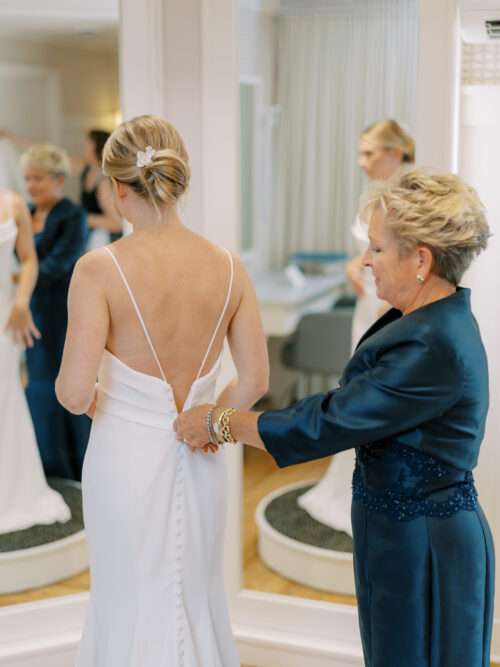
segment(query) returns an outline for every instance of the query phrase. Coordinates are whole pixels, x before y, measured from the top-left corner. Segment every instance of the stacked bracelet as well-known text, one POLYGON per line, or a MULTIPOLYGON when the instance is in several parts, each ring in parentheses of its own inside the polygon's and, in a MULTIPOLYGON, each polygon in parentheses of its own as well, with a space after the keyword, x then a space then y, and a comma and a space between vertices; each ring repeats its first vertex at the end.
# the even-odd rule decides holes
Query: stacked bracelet
POLYGON ((233 408, 229 408, 222 411, 217 420, 217 425, 219 428, 220 438, 223 443, 228 443, 235 444, 235 440, 231 431, 230 419, 232 415, 237 411, 233 408))
POLYGON ((213 420, 213 413, 216 407, 215 405, 212 405, 209 410, 206 417, 206 421, 209 438, 210 443, 216 445, 220 444, 214 429, 213 420))

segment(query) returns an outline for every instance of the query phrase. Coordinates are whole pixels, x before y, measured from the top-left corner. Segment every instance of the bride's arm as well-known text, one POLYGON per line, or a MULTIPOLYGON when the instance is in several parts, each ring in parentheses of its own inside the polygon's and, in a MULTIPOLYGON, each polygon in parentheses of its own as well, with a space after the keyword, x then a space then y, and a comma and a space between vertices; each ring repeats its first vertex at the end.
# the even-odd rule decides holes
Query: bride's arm
POLYGON ((229 326, 227 336, 232 357, 238 376, 228 384, 218 397, 216 402, 220 405, 229 405, 242 410, 248 409, 254 405, 256 401, 264 395, 268 389, 269 375, 269 366, 267 344, 261 321, 259 309, 254 288, 247 274, 240 261, 235 260, 235 286, 239 291, 240 296, 238 305, 229 326))
POLYGON ((40 338, 40 333, 33 321, 29 307, 31 296, 37 280, 38 272, 38 262, 34 244, 29 211, 21 198, 15 195, 12 199, 14 217, 18 230, 16 242, 16 251, 20 266, 16 279, 17 288, 14 303, 4 329, 11 331, 16 342, 27 347, 33 347, 33 338, 40 338))
POLYGON ((102 285, 104 284, 102 267, 104 258, 102 248, 83 256, 76 264, 70 286, 68 300, 68 325, 62 361, 56 384, 56 394, 59 401, 67 410, 75 414, 85 414, 92 405, 95 397, 95 386, 99 366, 108 335, 109 323, 109 314, 108 305, 102 285))

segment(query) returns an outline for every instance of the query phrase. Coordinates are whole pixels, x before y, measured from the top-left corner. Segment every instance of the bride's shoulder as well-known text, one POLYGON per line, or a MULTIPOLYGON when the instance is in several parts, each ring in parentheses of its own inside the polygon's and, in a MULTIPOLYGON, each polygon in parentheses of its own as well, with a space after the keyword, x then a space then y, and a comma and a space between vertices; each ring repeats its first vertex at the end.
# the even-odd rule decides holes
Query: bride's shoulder
POLYGON ((25 206, 24 202, 20 195, 14 191, 6 190, 0 190, 0 206, 11 209, 11 210, 15 211, 22 206, 25 206))
POLYGON ((73 275, 73 279, 84 278, 88 278, 95 282, 100 282, 105 279, 110 270, 111 266, 109 254, 105 247, 100 247, 87 252, 79 258, 75 265, 73 275))

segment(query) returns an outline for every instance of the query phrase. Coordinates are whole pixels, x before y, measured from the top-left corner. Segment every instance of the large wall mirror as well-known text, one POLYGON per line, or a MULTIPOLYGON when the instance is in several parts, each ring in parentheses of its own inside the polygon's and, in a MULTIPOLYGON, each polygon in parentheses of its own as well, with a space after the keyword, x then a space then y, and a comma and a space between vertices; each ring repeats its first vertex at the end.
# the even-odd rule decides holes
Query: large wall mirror
MULTIPOLYGON (((56 2, 28 8, 6 2, 0 3, 0 184, 3 230, 7 230, 11 216, 6 190, 18 194, 30 208, 32 228, 41 264, 48 256, 42 279, 56 284, 44 307, 44 298, 35 294, 32 309, 45 331, 44 350, 19 354, 2 331, 1 351, 0 428, 2 445, 0 455, 0 607, 51 599, 89 590, 89 579, 79 483, 88 425, 83 417, 71 422, 63 421, 55 405, 49 366, 61 353, 57 330, 64 326, 65 306, 57 287, 57 273, 74 252, 80 254, 107 241, 121 230, 121 223, 109 204, 100 167, 100 153, 107 135, 120 121, 118 70, 118 2, 92 3, 69 3, 62 9, 56 2), (81 225, 77 249, 64 246, 58 225, 81 225), (49 268, 51 254, 60 264, 49 268), (37 217, 37 211, 45 211, 46 218, 37 217)), ((15 289, 16 263, 8 239, 2 245, 0 307, 2 322, 7 318, 2 290, 15 289)))
MULTIPOLYGON (((355 221, 360 195, 371 181, 389 176, 370 169, 368 152, 377 149, 376 142, 360 144, 360 136, 371 125, 389 118, 397 122, 402 135, 410 139, 415 130, 415 111, 418 27, 417 1, 407 0, 340 2, 336 0, 303 3, 289 0, 279 3, 240 3, 241 182, 241 245, 258 287, 271 358, 271 388, 263 406, 279 408, 310 392, 334 386, 355 342, 352 319, 354 301, 353 290, 345 276, 345 258, 357 254, 355 221), (316 350, 313 341, 321 340, 321 327, 331 327, 328 349, 316 350), (306 288, 309 297, 300 302, 306 288), (313 311, 317 319, 307 319, 313 311)), ((249 589, 355 605, 349 512, 353 455, 343 453, 336 461, 324 460, 279 471, 268 456, 247 448, 244 453, 244 543, 244 586, 249 589)))

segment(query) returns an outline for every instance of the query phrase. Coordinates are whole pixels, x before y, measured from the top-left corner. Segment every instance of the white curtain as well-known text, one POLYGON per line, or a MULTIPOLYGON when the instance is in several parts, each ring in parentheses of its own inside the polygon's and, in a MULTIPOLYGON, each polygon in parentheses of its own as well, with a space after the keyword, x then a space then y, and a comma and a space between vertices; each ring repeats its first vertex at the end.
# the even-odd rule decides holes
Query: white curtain
POLYGON ((275 223, 270 234, 273 268, 282 268, 288 261, 289 253, 299 250, 351 250, 350 229, 357 211, 359 196, 365 184, 357 162, 357 144, 360 133, 369 124, 383 117, 394 118, 412 132, 414 124, 417 42, 417 0, 332 0, 328 3, 311 0, 296 4, 278 19, 277 102, 281 110, 277 144, 274 209, 275 223))
POLYGON ((0 191, 11 190, 23 195, 25 195, 24 182, 20 166, 19 154, 9 141, 0 138, 0 191))

